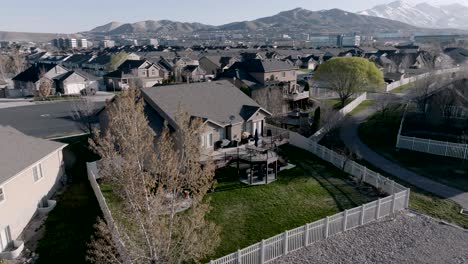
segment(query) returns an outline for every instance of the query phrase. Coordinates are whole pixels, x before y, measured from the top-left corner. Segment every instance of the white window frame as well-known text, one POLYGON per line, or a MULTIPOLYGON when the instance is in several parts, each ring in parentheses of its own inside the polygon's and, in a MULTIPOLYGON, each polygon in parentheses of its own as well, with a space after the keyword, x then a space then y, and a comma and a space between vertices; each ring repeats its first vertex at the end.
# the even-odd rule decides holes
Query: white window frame
POLYGON ((2 186, 0 186, 0 204, 6 201, 5 188, 2 186))
POLYGON ((214 145, 213 138, 213 134, 214 133, 210 132, 202 135, 201 139, 202 147, 205 148, 212 148, 214 145))
POLYGON ((44 178, 43 175, 42 167, 41 163, 40 163, 36 165, 32 168, 33 174, 33 179, 35 183, 40 181, 44 178))

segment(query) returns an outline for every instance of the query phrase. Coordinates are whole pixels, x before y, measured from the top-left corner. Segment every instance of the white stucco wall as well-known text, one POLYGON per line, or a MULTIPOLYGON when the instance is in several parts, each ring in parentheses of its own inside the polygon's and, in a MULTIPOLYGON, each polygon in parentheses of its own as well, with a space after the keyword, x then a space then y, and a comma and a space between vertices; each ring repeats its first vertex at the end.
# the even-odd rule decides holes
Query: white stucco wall
POLYGON ((6 199, 0 203, 0 229, 10 226, 12 240, 17 239, 25 227, 35 214, 39 203, 45 196, 49 198, 60 183, 61 178, 64 173, 64 169, 61 165, 63 159, 62 148, 52 153, 9 180, 0 184, 6 199), (41 162, 43 178, 34 183, 33 171, 33 167, 38 165, 41 162))

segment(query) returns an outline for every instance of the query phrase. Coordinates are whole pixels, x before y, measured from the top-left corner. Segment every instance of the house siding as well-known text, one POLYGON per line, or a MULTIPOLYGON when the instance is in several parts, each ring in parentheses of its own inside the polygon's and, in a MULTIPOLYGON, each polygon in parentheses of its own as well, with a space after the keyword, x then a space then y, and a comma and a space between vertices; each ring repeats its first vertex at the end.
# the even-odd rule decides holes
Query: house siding
POLYGON ((40 201, 45 197, 50 198, 56 190, 64 173, 63 167, 61 166, 63 158, 62 149, 52 153, 40 162, 42 167, 42 172, 43 178, 34 183, 33 169, 39 162, 30 167, 15 177, 5 183, 0 185, 3 189, 5 196, 5 200, 0 203, 0 229, 10 226, 12 239, 18 239, 23 230, 36 213, 40 201))

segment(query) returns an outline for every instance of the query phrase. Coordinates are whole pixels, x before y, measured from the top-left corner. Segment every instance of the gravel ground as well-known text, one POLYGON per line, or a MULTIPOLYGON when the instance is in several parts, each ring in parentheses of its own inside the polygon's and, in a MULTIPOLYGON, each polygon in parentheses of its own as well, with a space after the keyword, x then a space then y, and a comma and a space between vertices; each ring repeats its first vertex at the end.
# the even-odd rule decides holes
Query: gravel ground
POLYGON ((304 249, 293 252, 273 262, 274 264, 293 263, 398 263, 468 263, 468 230, 460 229, 440 223, 435 220, 408 212, 402 212, 393 219, 387 219, 337 235, 326 240, 315 243, 304 249))

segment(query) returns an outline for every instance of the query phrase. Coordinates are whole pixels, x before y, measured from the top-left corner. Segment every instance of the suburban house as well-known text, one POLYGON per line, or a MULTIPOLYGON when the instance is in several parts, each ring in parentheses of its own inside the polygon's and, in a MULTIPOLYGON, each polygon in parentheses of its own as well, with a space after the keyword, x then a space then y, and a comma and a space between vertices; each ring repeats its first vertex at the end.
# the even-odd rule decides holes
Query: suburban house
POLYGON ((301 105, 305 105, 310 97, 310 93, 304 90, 304 88, 297 84, 297 67, 287 62, 272 59, 266 60, 253 60, 242 62, 237 62, 222 74, 220 78, 230 81, 239 88, 248 89, 252 98, 263 107, 275 115, 285 114, 296 109, 301 105))
POLYGON ((142 90, 142 94, 146 104, 152 108, 162 119, 168 122, 169 126, 176 130, 178 126, 175 120, 180 106, 181 111, 188 112, 189 116, 201 118, 206 125, 205 130, 200 140, 204 153, 210 153, 224 146, 235 146, 248 143, 256 134, 260 137, 265 134, 265 118, 272 115, 266 110, 228 81, 212 81, 214 82, 197 83, 155 87, 142 90))
POLYGON ((36 96, 39 89, 39 82, 42 78, 46 78, 52 82, 52 89, 51 94, 60 93, 65 95, 74 94, 80 94, 80 91, 87 87, 87 79, 77 72, 71 71, 60 65, 50 64, 41 64, 37 63, 19 74, 13 78, 14 86, 14 91, 10 90, 9 89, 10 97, 23 96, 36 96))
POLYGON ((200 66, 196 65, 187 65, 189 66, 185 66, 182 70, 182 81, 185 82, 198 82, 205 81, 209 78, 213 79, 215 75, 208 75, 206 71, 200 66))
MULTIPOLYGON (((88 61, 82 63, 82 69, 93 74, 98 76, 102 76, 109 72, 109 71, 111 67, 111 63, 112 55, 114 55, 118 53, 111 54, 113 53, 107 53, 109 54, 98 55, 100 56, 95 56, 91 59, 88 61)), ((140 60, 140 56, 134 53, 129 53, 131 54, 127 54, 125 58, 124 58, 119 62, 121 63, 127 60, 140 60)))
POLYGON ((62 75, 55 77, 53 80, 55 84, 56 93, 59 93, 65 95, 72 95, 81 94, 81 91, 85 89, 88 85, 88 79, 81 74, 75 71, 68 71, 68 72, 62 75))
POLYGON ((157 84, 162 84, 163 81, 168 75, 167 71, 162 67, 147 60, 127 60, 121 64, 118 69, 103 76, 105 84, 108 90, 120 90, 128 88, 131 82, 141 82, 142 87, 146 88, 151 87, 157 84))
POLYGON ((233 57, 220 56, 216 56, 210 55, 212 56, 204 56, 199 59, 199 63, 202 68, 206 71, 206 74, 211 75, 215 77, 217 74, 221 73, 226 70, 236 62, 237 62, 237 59, 233 57))
POLYGON ((93 55, 89 54, 74 54, 63 61, 62 65, 69 69, 79 69, 83 67, 81 66, 85 63, 89 62, 93 57, 93 55))
POLYGON ((12 259, 18 256, 23 248, 24 244, 21 240, 21 233, 36 213, 46 212, 52 209, 55 205, 55 201, 50 200, 65 175, 62 150, 67 146, 61 143, 36 138, 26 135, 11 127, 0 126, 0 179, 0 258, 12 259))

